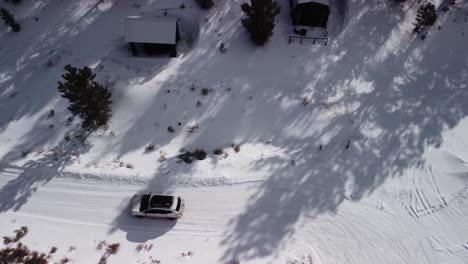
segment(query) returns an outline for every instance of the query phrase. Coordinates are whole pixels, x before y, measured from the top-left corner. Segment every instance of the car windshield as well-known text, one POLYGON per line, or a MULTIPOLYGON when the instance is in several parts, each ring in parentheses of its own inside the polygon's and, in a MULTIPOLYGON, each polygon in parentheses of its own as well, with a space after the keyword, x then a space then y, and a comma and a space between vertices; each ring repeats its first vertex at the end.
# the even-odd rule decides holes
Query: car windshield
POLYGON ((181 199, 179 196, 177 204, 176 211, 180 211, 181 205, 181 199))
POLYGON ((149 207, 149 203, 151 196, 151 195, 147 194, 149 195, 144 195, 142 196, 140 206, 139 211, 142 212, 148 209, 149 207))
POLYGON ((171 196, 159 195, 152 195, 150 201, 150 208, 169 208, 172 206, 174 199, 175 198, 171 196))

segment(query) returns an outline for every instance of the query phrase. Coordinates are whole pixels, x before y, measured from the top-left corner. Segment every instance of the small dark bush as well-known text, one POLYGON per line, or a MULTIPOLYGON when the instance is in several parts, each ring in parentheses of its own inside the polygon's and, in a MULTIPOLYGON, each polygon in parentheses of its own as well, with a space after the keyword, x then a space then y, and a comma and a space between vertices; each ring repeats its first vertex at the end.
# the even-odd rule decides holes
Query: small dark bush
POLYGON ((102 256, 99 260, 98 264, 106 264, 107 262, 107 257, 106 256, 102 256))
POLYGON ((219 148, 216 149, 212 152, 216 155, 223 155, 224 153, 223 149, 219 148))
POLYGON ((66 257, 62 258, 58 263, 59 264, 65 264, 70 262, 70 259, 66 257))
POLYGON ((7 245, 13 242, 13 238, 5 236, 3 238, 5 246, 6 245, 7 245))
POLYGON ((182 153, 177 156, 177 158, 188 164, 190 164, 195 160, 202 160, 206 159, 207 155, 206 151, 202 149, 198 148, 195 151, 191 152, 187 151, 183 151, 182 153))
POLYGON ((48 264, 47 255, 43 253, 40 253, 36 251, 30 251, 30 249, 19 242, 16 247, 8 247, 0 250, 0 263, 5 264, 15 263, 18 264, 48 264))
POLYGON ((192 154, 195 158, 199 160, 203 160, 206 159, 207 153, 203 149, 199 149, 197 148, 192 154))
POLYGON ((214 4, 213 0, 196 0, 197 4, 201 7, 199 8, 206 9, 210 9, 214 4))
POLYGON ((101 250, 106 246, 107 242, 104 240, 101 241, 100 240, 96 248, 97 250, 101 250))
POLYGON ((65 137, 64 135, 64 140, 68 142, 69 142, 71 141, 71 137, 69 132, 66 132, 65 137))
POLYGON ((138 244, 135 249, 136 252, 138 252, 142 251, 145 245, 143 244, 138 244))
POLYGON ((193 162, 191 153, 189 152, 184 152, 180 154, 176 157, 179 159, 188 164, 191 164, 193 162))
POLYGON ((50 249, 50 250, 49 254, 53 254, 56 253, 56 252, 58 248, 54 246, 50 249))
POLYGON ((174 133, 175 131, 175 129, 171 126, 169 126, 167 130, 169 131, 167 132, 174 133))
POLYGON ((193 256, 194 254, 194 252, 192 251, 187 251, 189 252, 185 252, 181 253, 181 256, 185 257, 188 256, 193 256))
POLYGON ((232 146, 234 150, 236 153, 240 152, 240 144, 233 144, 232 146))
POLYGON ((19 229, 14 231, 15 235, 14 237, 6 237, 8 236, 3 237, 4 240, 4 244, 7 245, 11 243, 15 243, 19 241, 25 236, 26 236, 28 232, 28 228, 25 226, 23 226, 19 229))
POLYGON ((117 253, 120 247, 120 244, 118 243, 114 243, 109 245, 108 244, 106 252, 110 255, 115 254, 117 253))
POLYGON ((211 90, 207 88, 203 88, 201 90, 201 94, 204 96, 210 95, 208 94, 212 91, 211 90))
POLYGON ((145 153, 148 153, 154 151, 155 147, 155 145, 153 144, 148 145, 145 149, 145 153))

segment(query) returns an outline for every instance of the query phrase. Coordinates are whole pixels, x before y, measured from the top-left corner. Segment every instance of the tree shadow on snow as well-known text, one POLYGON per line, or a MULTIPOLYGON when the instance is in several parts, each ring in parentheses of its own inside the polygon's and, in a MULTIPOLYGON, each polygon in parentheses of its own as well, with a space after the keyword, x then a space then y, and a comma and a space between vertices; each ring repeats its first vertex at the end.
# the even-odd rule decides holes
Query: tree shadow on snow
POLYGON ((77 161, 80 155, 85 153, 89 150, 90 145, 83 141, 87 136, 83 133, 79 139, 72 137, 69 141, 63 140, 55 147, 51 150, 44 153, 24 153, 24 158, 29 158, 22 166, 8 165, 2 168, 0 172, 3 175, 10 175, 15 178, 9 181, 0 188, 0 212, 5 212, 10 210, 17 211, 23 206, 37 189, 42 185, 47 184, 50 180, 63 174, 63 170, 66 166, 77 161))
POLYGON ((271 144, 288 151, 290 155, 284 159, 276 157, 254 162, 256 168, 270 170, 270 175, 261 186, 261 191, 250 198, 251 203, 242 214, 231 221, 232 228, 226 232, 226 238, 221 245, 228 247, 222 259, 226 261, 236 258, 246 260, 273 255, 299 231, 293 226, 304 216, 312 219, 324 213, 334 213, 345 200, 358 201, 378 187, 389 177, 404 176, 406 169, 424 164, 423 155, 429 146, 439 147, 442 142, 441 133, 447 129, 455 127, 468 113, 466 84, 468 80, 467 61, 459 54, 466 54, 461 44, 444 52, 449 34, 434 31, 430 33, 439 36, 421 41, 404 32, 398 40, 395 36, 402 32, 395 24, 399 24, 386 9, 366 8, 361 18, 351 18, 352 25, 335 43, 336 61, 331 63, 333 56, 329 56, 322 65, 310 63, 310 83, 304 94, 310 101, 305 107, 312 117, 302 114, 278 122, 278 126, 292 136, 273 139, 271 144), (346 42, 348 49, 341 51, 340 42, 346 42), (307 131, 315 124, 319 127, 312 133, 307 131), (390 21, 387 26, 378 21, 390 21), (392 41, 401 41, 393 46, 392 41))

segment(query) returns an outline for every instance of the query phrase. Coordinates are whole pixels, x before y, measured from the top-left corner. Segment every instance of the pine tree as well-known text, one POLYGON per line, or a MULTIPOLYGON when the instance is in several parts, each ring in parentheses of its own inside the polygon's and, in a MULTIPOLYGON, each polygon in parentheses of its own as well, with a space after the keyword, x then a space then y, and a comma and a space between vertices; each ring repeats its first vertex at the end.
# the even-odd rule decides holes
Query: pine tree
POLYGON ((21 29, 20 25, 19 25, 13 16, 9 11, 4 8, 0 8, 0 17, 4 20, 4 24, 10 27, 11 28, 13 32, 19 32, 21 29))
POLYGON ((265 44, 272 35, 275 24, 275 20, 276 16, 280 11, 280 7, 275 0, 251 0, 249 4, 244 2, 241 6, 242 11, 244 12, 245 16, 242 20, 242 24, 250 34, 252 41, 256 44, 261 46, 265 44))
POLYGON ((65 66, 66 73, 61 77, 66 81, 57 83, 59 83, 58 89, 62 97, 69 100, 68 110, 75 116, 76 115, 83 119, 82 128, 88 131, 90 131, 107 126, 108 121, 111 116, 111 110, 110 106, 112 102, 110 99, 112 94, 109 90, 98 83, 94 81, 96 75, 92 73, 91 69, 87 67, 80 69, 75 68, 70 65, 65 66))
POLYGON ((213 0, 196 0, 196 1, 200 7, 200 8, 205 9, 210 9, 214 4, 213 0))
POLYGON ((418 12, 416 20, 415 27, 413 30, 414 33, 418 33, 422 31, 424 27, 428 26, 432 26, 436 21, 437 20, 437 16, 436 12, 435 5, 431 3, 424 3, 418 10, 418 12))

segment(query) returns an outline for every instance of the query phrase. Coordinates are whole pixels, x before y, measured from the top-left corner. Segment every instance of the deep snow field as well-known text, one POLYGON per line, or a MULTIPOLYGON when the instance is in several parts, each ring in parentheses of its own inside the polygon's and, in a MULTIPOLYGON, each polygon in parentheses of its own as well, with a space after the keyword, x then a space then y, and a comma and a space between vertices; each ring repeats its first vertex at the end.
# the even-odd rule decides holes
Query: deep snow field
POLYGON ((418 5, 416 0, 397 5, 385 0, 332 0, 329 45, 288 42, 289 5, 287 0, 279 1, 282 7, 273 36, 264 48, 253 46, 240 22, 242 0, 215 0, 216 5, 209 11, 201 11, 192 0, 25 0, 18 6, 2 1, 0 5, 10 9, 24 29, 17 34, 0 25, 0 236, 10 236, 23 225, 30 232, 20 241, 31 249, 47 253, 53 245, 59 249, 50 257, 50 264, 67 257, 70 263, 98 263, 105 250, 97 248, 101 242, 120 244, 119 252, 106 258, 108 263, 315 263, 377 264, 382 263, 467 264, 468 258, 468 1, 460 0, 445 10, 450 1, 435 0, 439 16, 436 25, 424 32, 425 40, 411 33, 418 5), (70 120, 66 100, 59 96, 57 85, 66 64, 91 67, 100 81, 113 91, 113 115, 108 129, 92 133, 85 140, 79 139, 79 119, 70 120), (131 57, 122 35, 124 17, 131 15, 160 15, 164 12, 181 17, 182 40, 177 58, 155 57, 131 57), (128 199, 135 193, 148 191, 181 194, 186 200, 186 214, 177 221, 134 219, 127 214, 128 199), (191 150, 202 148, 208 152, 207 159, 187 164, 176 159, 181 149, 191 150), (223 149, 224 155, 212 154, 218 148, 223 149), (221 43, 228 49, 223 54, 219 50, 221 43))

